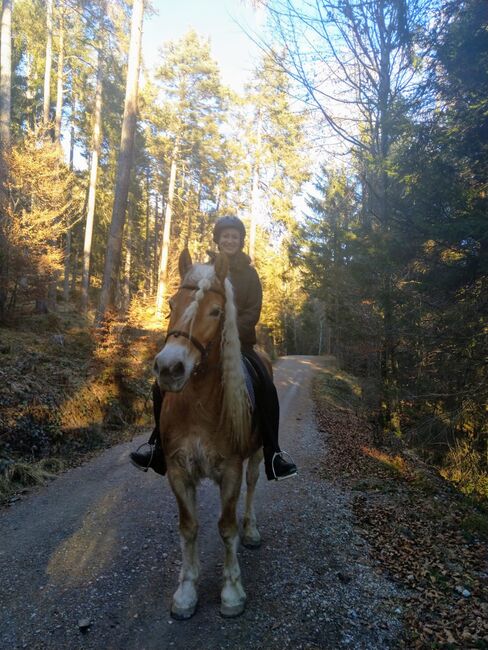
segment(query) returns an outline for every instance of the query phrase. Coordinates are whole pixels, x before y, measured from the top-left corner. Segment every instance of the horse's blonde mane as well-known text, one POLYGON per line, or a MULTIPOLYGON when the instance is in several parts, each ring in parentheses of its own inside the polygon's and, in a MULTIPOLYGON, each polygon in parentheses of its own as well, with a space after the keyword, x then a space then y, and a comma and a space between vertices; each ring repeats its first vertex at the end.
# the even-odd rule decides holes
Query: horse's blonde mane
POLYGON ((226 302, 225 303, 225 313, 221 344, 222 348, 222 370, 223 392, 222 424, 226 429, 230 430, 235 448, 242 451, 246 437, 249 433, 251 424, 251 408, 244 373, 237 323, 237 312, 234 301, 233 286, 227 277, 224 284, 226 302))
MULTIPOLYGON (((236 450, 242 450, 251 425, 251 408, 244 373, 237 323, 237 311, 235 306, 233 288, 230 281, 227 277, 224 282, 225 300, 225 311, 221 342, 222 364, 222 398, 221 427, 231 436, 233 444, 236 450)), ((198 288, 194 300, 187 308, 184 314, 184 319, 192 325, 198 309, 198 305, 206 291, 211 288, 212 284, 216 277, 214 267, 209 265, 199 264, 193 266, 185 281, 193 282, 198 288)))

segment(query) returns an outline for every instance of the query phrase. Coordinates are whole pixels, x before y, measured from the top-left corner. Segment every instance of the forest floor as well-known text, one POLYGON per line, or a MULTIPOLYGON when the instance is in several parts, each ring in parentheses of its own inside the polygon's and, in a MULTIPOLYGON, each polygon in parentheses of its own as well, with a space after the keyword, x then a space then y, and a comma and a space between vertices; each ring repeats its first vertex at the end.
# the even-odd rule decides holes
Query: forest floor
POLYGON ((0 503, 5 503, 66 469, 77 465, 105 448, 127 439, 151 421, 150 394, 150 374, 151 362, 162 335, 155 330, 114 324, 101 337, 73 305, 60 304, 57 313, 38 315, 29 314, 8 326, 0 326, 0 503))
POLYGON ((318 427, 325 437, 327 451, 321 467, 322 477, 353 493, 352 506, 356 527, 368 542, 378 567, 407 594, 403 606, 403 621, 406 632, 405 646, 409 648, 488 648, 488 507, 463 495, 396 439, 390 440, 388 446, 377 444, 373 427, 368 424, 361 412, 361 389, 356 379, 331 366, 322 370, 315 383, 314 394, 318 427))

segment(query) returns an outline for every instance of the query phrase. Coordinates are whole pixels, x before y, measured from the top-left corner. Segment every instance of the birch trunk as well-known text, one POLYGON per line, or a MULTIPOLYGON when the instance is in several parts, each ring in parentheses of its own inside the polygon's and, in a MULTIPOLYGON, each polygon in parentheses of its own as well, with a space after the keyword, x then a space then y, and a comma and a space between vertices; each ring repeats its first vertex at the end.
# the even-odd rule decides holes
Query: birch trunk
POLYGON ((94 219, 96 196, 96 189, 98 170, 98 162, 101 139, 102 86, 102 61, 100 51, 97 51, 97 69, 95 99, 94 117, 93 136, 91 158, 90 175, 84 243, 83 252, 82 280, 81 297, 81 307, 83 312, 86 312, 88 307, 89 287, 89 278, 94 219))
POLYGON ((109 310, 113 309, 115 302, 115 289, 120 267, 122 242, 126 211, 137 114, 138 83, 139 79, 144 0, 134 0, 132 12, 128 68, 120 150, 118 159, 114 201, 105 264, 102 288, 97 318, 97 322, 100 326, 109 310))
POLYGON ((171 230, 172 209, 175 189, 177 161, 176 161, 178 145, 175 145, 171 163, 169 188, 168 189, 168 198, 166 208, 160 258, 156 304, 156 316, 161 317, 166 293, 169 249, 171 230))

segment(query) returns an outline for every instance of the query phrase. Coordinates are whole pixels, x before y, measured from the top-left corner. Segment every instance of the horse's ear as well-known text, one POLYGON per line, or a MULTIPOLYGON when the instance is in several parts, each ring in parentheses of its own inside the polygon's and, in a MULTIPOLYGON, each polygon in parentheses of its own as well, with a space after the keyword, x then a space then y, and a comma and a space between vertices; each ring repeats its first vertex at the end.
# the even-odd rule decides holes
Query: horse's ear
POLYGON ((183 280, 192 265, 192 261, 191 256, 189 251, 186 247, 180 254, 178 266, 181 279, 183 280))
POLYGON ((226 277, 227 277, 229 269, 229 261, 227 255, 224 253, 220 253, 216 256, 214 264, 216 275, 219 280, 223 284, 226 277))

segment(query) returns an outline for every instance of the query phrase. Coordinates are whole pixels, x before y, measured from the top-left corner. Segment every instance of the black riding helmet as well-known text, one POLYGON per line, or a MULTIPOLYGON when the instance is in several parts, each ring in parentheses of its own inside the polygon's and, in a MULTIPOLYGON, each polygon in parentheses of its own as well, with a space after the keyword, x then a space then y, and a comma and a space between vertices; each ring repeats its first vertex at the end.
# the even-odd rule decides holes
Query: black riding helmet
POLYGON ((241 238, 241 248, 243 247, 246 233, 245 227, 242 221, 238 217, 234 216, 223 216, 217 220, 214 226, 213 235, 213 241, 218 244, 221 232, 223 229, 230 228, 236 229, 239 233, 241 238))

